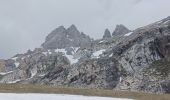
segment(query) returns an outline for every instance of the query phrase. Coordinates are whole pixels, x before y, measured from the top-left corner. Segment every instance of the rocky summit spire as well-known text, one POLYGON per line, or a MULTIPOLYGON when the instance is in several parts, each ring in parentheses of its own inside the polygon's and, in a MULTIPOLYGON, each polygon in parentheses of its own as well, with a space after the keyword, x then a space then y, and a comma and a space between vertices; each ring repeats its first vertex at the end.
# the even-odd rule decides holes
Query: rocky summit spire
POLYGON ((69 36, 71 38, 75 38, 79 36, 80 34, 80 32, 74 24, 72 24, 67 30, 67 36, 69 36))
POLYGON ((103 39, 106 39, 111 38, 111 34, 109 30, 110 29, 106 29, 103 36, 103 39))
POLYGON ((54 36, 62 34, 64 35, 63 32, 64 34, 66 30, 64 26, 60 26, 54 30, 46 37, 46 41, 50 40, 50 39, 54 38, 54 36))
POLYGON ((121 23, 120 25, 116 25, 116 27, 113 33, 112 32, 112 36, 125 34, 130 32, 130 30, 123 25, 121 23))
POLYGON ((77 30, 77 27, 73 24, 67 29, 77 30))
POLYGON ((84 34, 81 34, 78 29, 77 29, 75 25, 71 25, 68 29, 66 29, 62 26, 61 26, 57 28, 53 31, 46 37, 46 41, 42 44, 42 47, 46 49, 58 49, 70 47, 78 47, 82 45, 82 44, 86 44, 90 42, 91 42, 91 38, 88 36, 84 34))

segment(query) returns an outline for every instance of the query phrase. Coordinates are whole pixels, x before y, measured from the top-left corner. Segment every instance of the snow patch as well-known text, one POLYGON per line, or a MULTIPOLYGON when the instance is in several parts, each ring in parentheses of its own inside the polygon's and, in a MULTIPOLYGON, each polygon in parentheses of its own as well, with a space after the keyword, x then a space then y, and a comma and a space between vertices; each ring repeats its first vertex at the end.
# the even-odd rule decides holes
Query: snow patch
POLYGON ((42 52, 45 56, 50 55, 53 53, 49 50, 46 52, 42 52))
POLYGON ((48 54, 52 55, 51 54, 53 53, 49 50, 48 49, 48 54))
POLYGON ((41 52, 46 56, 47 56, 47 52, 41 52))
POLYGON ((125 36, 129 36, 134 32, 130 32, 124 35, 125 36))
POLYGON ((7 72, 0 72, 0 75, 6 75, 12 73, 14 71, 11 71, 7 72))
POLYGON ((80 47, 73 47, 75 53, 76 52, 77 52, 80 47))
POLYGON ((170 20, 168 20, 163 23, 166 24, 169 22, 170 22, 170 20))
POLYGON ((74 100, 131 100, 133 99, 119 98, 103 97, 87 96, 76 95, 60 94, 34 94, 32 93, 22 94, 6 93, 0 93, 0 96, 2 100, 15 100, 13 99, 18 100, 71 100, 69 99, 74 100))
POLYGON ((71 55, 65 55, 69 60, 71 64, 73 64, 78 62, 78 59, 76 59, 71 55))
POLYGON ((95 58, 99 58, 99 56, 106 50, 104 49, 97 51, 93 53, 93 55, 95 58))
POLYGON ((31 72, 31 78, 33 78, 37 73, 37 67, 36 67, 32 69, 31 72))
POLYGON ((122 77, 120 77, 119 82, 122 82, 122 77))
POLYGON ((12 60, 16 61, 18 58, 19 57, 15 57, 11 58, 12 60))
POLYGON ((113 55, 113 53, 108 56, 110 57, 114 56, 113 55))
POLYGON ((55 52, 60 52, 65 53, 66 52, 65 49, 56 49, 55 52))
POLYGON ((78 61, 78 59, 74 58, 73 54, 74 56, 74 53, 80 48, 75 47, 77 48, 72 47, 74 51, 73 53, 72 51, 73 55, 67 55, 67 51, 64 49, 56 49, 55 52, 60 52, 64 54, 64 56, 66 56, 69 60, 71 64, 77 63, 78 61))
POLYGON ((16 68, 18 68, 20 64, 19 62, 15 62, 14 65, 15 63, 16 68))
POLYGON ((38 76, 42 77, 46 75, 47 74, 42 74, 38 75, 38 76))
POLYGON ((23 60, 26 58, 24 57, 20 58, 23 60))
POLYGON ((164 21, 158 21, 157 24, 159 24, 163 22, 164 21))
POLYGON ((14 81, 13 81, 6 82, 10 84, 19 82, 20 81, 22 80, 18 79, 14 81))
POLYGON ((103 40, 98 43, 101 43, 106 42, 103 40))

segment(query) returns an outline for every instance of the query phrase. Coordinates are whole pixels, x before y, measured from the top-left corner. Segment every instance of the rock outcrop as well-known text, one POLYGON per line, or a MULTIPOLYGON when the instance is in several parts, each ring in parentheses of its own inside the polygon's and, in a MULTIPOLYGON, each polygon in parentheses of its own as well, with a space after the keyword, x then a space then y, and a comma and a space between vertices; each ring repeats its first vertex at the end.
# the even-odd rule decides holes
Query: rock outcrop
POLYGON ((167 18, 163 20, 149 25, 135 30, 133 31, 132 35, 129 36, 123 39, 117 46, 113 47, 113 51, 114 55, 118 60, 122 67, 127 71, 125 77, 121 77, 125 80, 117 86, 119 86, 123 89, 137 90, 141 90, 147 92, 157 92, 161 93, 166 91, 166 88, 162 88, 162 84, 165 80, 169 80, 169 63, 168 58, 169 60, 169 48, 167 45, 169 44, 170 26, 170 19, 168 18, 167 18), (129 83, 127 87, 127 84, 124 83, 129 83))
POLYGON ((83 33, 80 33, 77 29, 75 25, 71 25, 68 29, 66 29, 62 26, 61 26, 57 28, 53 31, 47 36, 45 41, 42 45, 43 48, 48 49, 58 49, 70 47, 78 47, 83 46, 89 44, 92 40, 91 38, 83 33))
POLYGON ((103 39, 108 39, 112 37, 110 31, 107 29, 106 29, 103 36, 103 39))
POLYGON ((113 33, 112 32, 112 36, 120 35, 129 33, 130 32, 131 32, 129 29, 124 26, 125 25, 119 24, 121 25, 116 25, 116 27, 113 33))

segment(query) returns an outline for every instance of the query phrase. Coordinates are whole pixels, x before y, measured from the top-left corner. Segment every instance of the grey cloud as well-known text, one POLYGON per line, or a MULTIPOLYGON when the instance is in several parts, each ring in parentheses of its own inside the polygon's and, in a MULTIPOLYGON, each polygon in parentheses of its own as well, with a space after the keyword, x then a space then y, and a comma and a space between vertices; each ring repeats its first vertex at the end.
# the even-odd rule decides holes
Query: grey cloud
POLYGON ((106 28, 109 28, 111 32, 114 30, 116 24, 123 24, 131 29, 134 29, 141 26, 146 25, 153 22, 169 16, 170 8, 169 3, 170 5, 170 0, 0 0, 0 46, 1 44, 0 51, 0 58, 8 58, 12 56, 17 53, 24 52, 28 49, 31 48, 39 47, 44 40, 46 35, 51 31, 57 27, 61 25, 68 27, 72 24, 75 24, 78 28, 80 30, 94 38, 101 38, 106 28))
POLYGON ((110 10, 112 6, 112 3, 115 1, 113 0, 98 0, 98 2, 102 5, 105 10, 110 10))
POLYGON ((134 4, 137 4, 141 2, 143 0, 134 0, 134 4))

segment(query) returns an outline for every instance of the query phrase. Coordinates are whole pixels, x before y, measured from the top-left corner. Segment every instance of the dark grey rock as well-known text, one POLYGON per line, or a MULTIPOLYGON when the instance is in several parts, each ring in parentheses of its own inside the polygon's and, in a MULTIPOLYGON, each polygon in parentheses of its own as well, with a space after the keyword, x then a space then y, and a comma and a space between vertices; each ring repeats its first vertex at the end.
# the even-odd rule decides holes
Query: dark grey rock
POLYGON ((112 37, 110 31, 107 29, 106 29, 103 36, 103 39, 107 39, 112 37))
POLYGON ((131 32, 129 29, 124 26, 125 25, 119 24, 121 25, 117 25, 113 33, 112 32, 112 36, 120 35, 125 34, 131 32))
POLYGON ((69 47, 79 47, 83 45, 89 44, 92 40, 91 38, 83 33, 80 33, 77 29, 75 25, 71 25, 68 29, 66 29, 62 26, 59 27, 53 31, 46 37, 46 41, 42 44, 42 47, 46 49, 59 49, 69 47))

